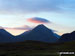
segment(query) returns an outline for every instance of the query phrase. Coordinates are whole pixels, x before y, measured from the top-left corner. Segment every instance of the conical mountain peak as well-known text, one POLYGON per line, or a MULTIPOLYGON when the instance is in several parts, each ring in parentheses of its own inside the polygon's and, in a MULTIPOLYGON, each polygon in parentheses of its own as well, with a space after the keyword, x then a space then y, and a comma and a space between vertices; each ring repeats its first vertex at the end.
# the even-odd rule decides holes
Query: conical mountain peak
POLYGON ((45 25, 41 24, 35 27, 36 28, 47 28, 45 25))
POLYGON ((52 30, 47 28, 47 27, 42 24, 39 25, 35 27, 35 28, 28 32, 24 32, 24 33, 16 37, 21 37, 19 39, 20 41, 31 40, 44 42, 49 42, 47 43, 52 42, 50 43, 55 42, 58 40, 58 39, 56 35, 54 34, 52 30))
POLYGON ((41 27, 47 27, 42 24, 39 25, 37 27, 43 26, 41 27))
POLYGON ((53 30, 48 29, 45 25, 41 24, 37 26, 33 29, 31 30, 38 30, 49 31, 47 30, 51 31, 53 30))

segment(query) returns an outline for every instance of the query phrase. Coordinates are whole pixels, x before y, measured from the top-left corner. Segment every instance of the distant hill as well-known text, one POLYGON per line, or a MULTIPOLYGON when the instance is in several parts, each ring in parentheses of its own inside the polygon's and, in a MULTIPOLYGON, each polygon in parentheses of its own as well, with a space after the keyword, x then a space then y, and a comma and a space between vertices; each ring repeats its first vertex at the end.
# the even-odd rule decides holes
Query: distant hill
POLYGON ((17 38, 8 32, 4 29, 0 29, 0 43, 8 43, 19 42, 20 40, 20 38, 17 38), (19 40, 18 41, 18 39, 19 39, 19 40))
POLYGON ((5 30, 4 29, 0 29, 0 43, 2 43, 13 42, 14 36, 9 33, 5 30))
POLYGON ((63 34, 59 40, 59 42, 63 42, 74 41, 75 39, 75 31, 71 32, 73 33, 69 33, 63 34))
POLYGON ((25 32, 22 34, 16 37, 20 37, 22 41, 23 40, 30 40, 39 41, 52 43, 57 41, 59 36, 57 34, 53 33, 53 31, 49 29, 45 26, 41 24, 41 25, 36 26, 35 28, 30 31, 26 32, 25 32))

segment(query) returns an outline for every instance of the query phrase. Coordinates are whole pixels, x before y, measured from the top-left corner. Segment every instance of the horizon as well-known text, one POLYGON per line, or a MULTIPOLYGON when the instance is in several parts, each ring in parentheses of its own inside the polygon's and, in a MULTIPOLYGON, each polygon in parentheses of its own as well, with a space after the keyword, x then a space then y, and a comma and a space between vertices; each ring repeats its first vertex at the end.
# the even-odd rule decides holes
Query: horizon
POLYGON ((55 34, 56 33, 59 35, 61 35, 65 33, 69 33, 73 31, 75 31, 75 23, 74 25, 75 21, 75 11, 74 13, 75 9, 75 0, 60 0, 62 1, 58 0, 35 0, 37 1, 31 0, 0 0, 0 27, 1 25, 0 29, 2 27, 7 31, 13 35, 18 35, 24 32, 32 29, 38 25, 41 24, 43 24, 50 29, 55 30, 55 34))
MULTIPOLYGON (((18 30, 17 34, 18 32, 18 35, 14 35, 15 33, 13 35, 11 31, 10 33, 7 29, 6 31, 6 28, 0 27, 1 30, 4 30, 11 34, 11 35, 16 36, 17 36, 25 32, 30 31, 39 26, 42 25, 50 30, 54 33, 57 31, 50 29, 43 24, 40 24, 36 26, 31 29, 26 31, 27 30, 24 31, 23 29, 23 32, 19 32, 18 30)), ((11 29, 15 29, 13 28, 12 28, 11 29)), ((16 30, 12 30, 14 31, 16 30)))
MULTIPOLYGON (((39 26, 42 25, 52 31, 52 32, 57 34, 56 31, 51 29, 47 27, 43 24, 40 24, 36 26, 29 30, 25 30, 24 32, 24 30, 20 32, 18 31, 17 33, 19 34, 16 34, 14 28, 10 28, 14 30, 13 31, 14 34, 11 33, 13 32, 6 30, 6 28, 0 27, 0 29, 2 29, 6 31, 11 34, 11 35, 16 36, 23 34, 25 32, 30 31, 39 26)), ((64 34, 60 35, 59 34, 57 35, 62 36, 64 34)), ((68 33, 63 33, 66 34, 68 33)), ((72 33, 71 31, 70 33, 72 33)), ((16 31, 17 31, 17 30, 16 29, 16 31)), ((74 31, 73 30, 73 32, 74 32, 74 31)))

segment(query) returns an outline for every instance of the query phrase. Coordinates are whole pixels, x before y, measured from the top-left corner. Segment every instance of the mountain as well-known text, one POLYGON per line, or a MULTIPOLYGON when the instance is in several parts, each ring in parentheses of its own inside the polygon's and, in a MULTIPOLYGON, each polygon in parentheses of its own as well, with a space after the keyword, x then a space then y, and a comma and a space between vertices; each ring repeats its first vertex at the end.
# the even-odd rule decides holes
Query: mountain
POLYGON ((54 33, 53 32, 53 31, 49 29, 45 26, 41 24, 42 25, 39 25, 33 29, 27 32, 25 32, 22 34, 16 37, 20 37, 22 39, 19 39, 24 41, 25 40, 31 40, 44 42, 51 42, 52 43, 57 41, 58 39, 56 34, 54 33))
POLYGON ((23 33, 21 35, 15 36, 12 35, 5 30, 4 29, 0 29, 0 43, 4 43, 15 42, 22 42, 27 40, 38 41, 44 42, 48 42, 52 43, 57 41, 59 37, 57 34, 53 33, 54 32, 46 27, 47 26, 42 25, 38 25, 38 26, 31 30, 23 33))
POLYGON ((4 29, 0 29, 0 43, 2 43, 6 42, 4 43, 9 42, 13 42, 14 36, 9 33, 5 30, 4 29))
POLYGON ((59 42, 62 42, 73 41, 75 40, 75 31, 71 32, 73 33, 69 33, 63 34, 59 40, 59 42))

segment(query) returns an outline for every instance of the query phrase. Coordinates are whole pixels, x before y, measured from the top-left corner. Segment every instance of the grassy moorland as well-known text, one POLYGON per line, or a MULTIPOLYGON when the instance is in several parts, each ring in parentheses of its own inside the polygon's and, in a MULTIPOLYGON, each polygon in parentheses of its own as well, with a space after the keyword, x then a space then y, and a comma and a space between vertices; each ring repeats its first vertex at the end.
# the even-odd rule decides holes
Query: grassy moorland
POLYGON ((63 51, 73 51, 74 53, 75 49, 75 41, 62 43, 47 43, 35 41, 26 41, 24 42, 12 43, 0 44, 0 55, 3 56, 59 56, 58 52, 63 51))

